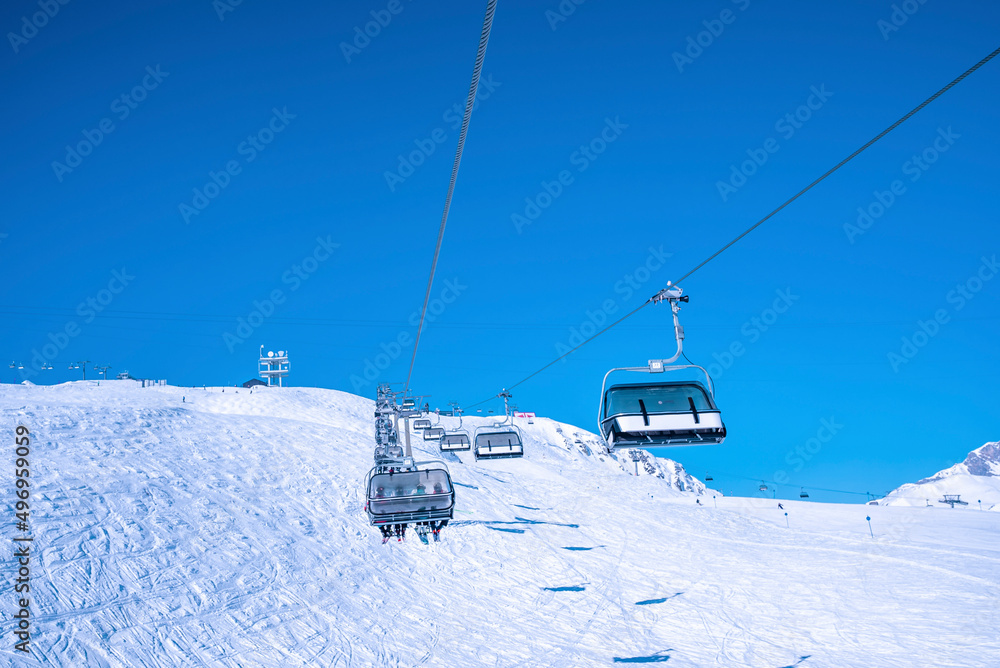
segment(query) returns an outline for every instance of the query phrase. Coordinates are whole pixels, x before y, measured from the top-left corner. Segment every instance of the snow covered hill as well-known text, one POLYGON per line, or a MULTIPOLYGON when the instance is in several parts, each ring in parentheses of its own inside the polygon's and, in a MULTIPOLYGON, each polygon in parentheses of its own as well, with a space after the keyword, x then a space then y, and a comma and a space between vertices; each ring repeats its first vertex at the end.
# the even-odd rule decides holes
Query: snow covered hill
POLYGON ((955 508, 962 508, 1000 512, 1000 443, 994 442, 985 445, 969 453, 965 461, 943 470, 928 478, 901 486, 879 501, 880 505, 903 506, 928 506, 948 507, 939 502, 947 495, 959 495, 962 501, 968 502, 968 506, 955 505, 955 508))
MULTIPOLYGON (((0 661, 12 665, 81 666, 590 666, 668 662, 673 666, 1000 666, 1000 514, 793 502, 720 497, 668 460, 646 457, 639 462, 603 455, 593 434, 543 418, 526 428, 524 459, 476 462, 466 453, 446 457, 457 487, 457 515, 439 543, 381 543, 364 516, 363 477, 371 465, 373 401, 331 390, 141 387, 127 380, 44 386, 0 385, 0 412, 11 454, 16 423, 31 427, 32 553, 31 571, 32 659, 14 652, 10 613, 3 615, 0 661)), ((9 454, 2 480, 9 520, 13 520, 13 455, 9 454)), ((10 610, 14 596, 9 585, 4 609, 10 610)), ((14 579, 9 555, 4 579, 14 579)))

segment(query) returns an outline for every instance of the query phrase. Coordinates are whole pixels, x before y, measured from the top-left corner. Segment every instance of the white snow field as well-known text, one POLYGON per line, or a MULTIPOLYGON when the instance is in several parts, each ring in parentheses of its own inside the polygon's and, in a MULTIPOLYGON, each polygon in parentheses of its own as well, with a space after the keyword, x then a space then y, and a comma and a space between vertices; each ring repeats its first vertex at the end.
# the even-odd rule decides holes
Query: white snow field
POLYGON ((384 545, 363 512, 362 479, 372 463, 374 401, 322 389, 142 388, 132 381, 101 381, 49 386, 0 385, 0 403, 8 456, 2 468, 9 541, 13 534, 14 427, 21 422, 32 430, 31 658, 15 652, 11 616, 15 609, 11 547, 7 547, 0 664, 86 667, 251 666, 598 666, 663 663, 673 666, 832 667, 999 666, 1000 654, 1000 513, 969 510, 784 502, 787 518, 771 499, 717 498, 670 461, 658 459, 638 478, 626 453, 619 462, 600 453, 594 435, 542 418, 527 426, 524 459, 474 462, 469 452, 447 458, 457 489, 457 515, 439 542, 425 546, 414 537, 384 545))

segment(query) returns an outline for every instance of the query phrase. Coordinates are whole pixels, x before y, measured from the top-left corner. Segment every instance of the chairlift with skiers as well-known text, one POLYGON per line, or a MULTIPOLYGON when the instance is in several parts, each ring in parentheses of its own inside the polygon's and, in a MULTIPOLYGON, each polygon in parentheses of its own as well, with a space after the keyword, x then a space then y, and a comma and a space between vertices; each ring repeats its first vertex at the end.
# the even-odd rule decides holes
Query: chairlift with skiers
POLYGON ((426 535, 432 532, 436 541, 440 531, 453 516, 455 501, 454 487, 446 464, 437 460, 422 462, 414 462, 410 459, 403 461, 400 469, 376 466, 370 470, 366 477, 367 502, 365 509, 371 525, 379 528, 385 543, 393 534, 401 541, 409 524, 415 525, 418 534, 423 542, 427 542, 426 535))

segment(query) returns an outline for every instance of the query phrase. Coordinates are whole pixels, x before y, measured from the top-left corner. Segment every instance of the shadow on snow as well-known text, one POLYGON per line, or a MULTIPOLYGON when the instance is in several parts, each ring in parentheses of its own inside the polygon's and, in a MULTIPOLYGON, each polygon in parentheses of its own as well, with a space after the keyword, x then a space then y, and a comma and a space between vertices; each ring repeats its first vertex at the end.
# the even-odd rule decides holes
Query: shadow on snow
POLYGON ((635 603, 635 605, 650 605, 659 604, 678 596, 682 595, 684 592, 678 592, 671 596, 661 598, 644 600, 635 603))
POLYGON ((670 656, 663 653, 669 651, 673 651, 668 649, 649 656, 641 657, 630 657, 626 658, 620 657, 616 657, 613 659, 614 663, 626 663, 630 664, 647 663, 661 663, 669 660, 670 656))

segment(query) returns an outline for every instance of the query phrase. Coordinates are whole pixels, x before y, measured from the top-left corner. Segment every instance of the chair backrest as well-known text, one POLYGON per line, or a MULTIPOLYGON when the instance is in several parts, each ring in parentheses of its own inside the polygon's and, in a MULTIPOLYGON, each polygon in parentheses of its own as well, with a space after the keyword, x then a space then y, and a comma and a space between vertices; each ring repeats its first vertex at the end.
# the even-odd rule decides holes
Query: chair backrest
POLYGON ((476 434, 476 448, 488 447, 500 447, 523 446, 520 435, 517 431, 509 430, 511 431, 495 431, 479 433, 476 434))
POLYGON ((630 384, 619 384, 606 389, 604 405, 604 418, 615 415, 644 413, 653 414, 692 412, 692 403, 695 410, 705 412, 718 410, 711 396, 700 382, 694 381, 630 384))

